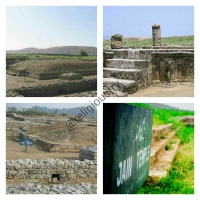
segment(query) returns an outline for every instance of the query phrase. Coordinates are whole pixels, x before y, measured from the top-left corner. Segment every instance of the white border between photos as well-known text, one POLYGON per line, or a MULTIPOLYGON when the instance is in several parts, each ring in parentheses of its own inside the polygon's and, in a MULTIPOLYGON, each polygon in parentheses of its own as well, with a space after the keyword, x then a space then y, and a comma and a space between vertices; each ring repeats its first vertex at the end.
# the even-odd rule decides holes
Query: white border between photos
MULTIPOLYGON (((35 198, 42 198, 45 196, 37 196, 29 195, 25 197, 22 195, 5 195, 5 147, 5 132, 6 128, 5 115, 5 111, 6 103, 79 103, 89 103, 89 101, 93 101, 97 98, 23 98, 5 98, 5 67, 6 31, 6 18, 5 20, 6 6, 25 6, 29 5, 42 6, 83 6, 97 6, 97 38, 98 60, 98 98, 102 93, 102 80, 103 72, 102 68, 103 58, 102 52, 103 48, 102 42, 103 38, 103 6, 137 6, 135 5, 146 6, 159 5, 164 6, 168 5, 189 6, 195 6, 195 56, 195 80, 195 98, 150 98, 148 97, 144 98, 140 97, 136 98, 107 98, 104 102, 118 103, 122 102, 157 103, 195 103, 195 178, 195 195, 181 195, 181 199, 189 199, 187 198, 195 199, 200 194, 200 190, 197 189, 200 184, 200 165, 198 153, 200 150, 200 146, 198 143, 200 140, 199 116, 200 108, 198 104, 199 94, 198 90, 199 84, 199 79, 200 72, 199 68, 200 64, 199 60, 200 54, 198 45, 200 44, 199 36, 200 32, 197 21, 200 11, 198 1, 192 0, 188 1, 182 0, 181 3, 170 0, 164 2, 157 0, 142 0, 138 1, 130 0, 119 1, 115 0, 72 0, 74 1, 60 0, 55 1, 49 0, 36 0, 32 1, 18 0, 2 0, 0 4, 1 36, 0 61, 1 65, 0 72, 2 76, 1 81, 1 91, 0 95, 1 103, 1 132, 0 137, 1 145, 0 143, 1 153, 1 170, 2 174, 0 192, 1 196, 6 199, 10 199, 14 197, 15 199, 28 198, 34 199, 35 198)), ((103 195, 103 120, 103 109, 102 104, 98 108, 98 126, 97 130, 98 136, 98 178, 97 184, 98 192, 97 196, 93 195, 69 195, 71 196, 60 195, 59 198, 63 199, 67 198, 74 199, 102 198, 106 199, 113 198, 120 199, 125 196, 119 195, 111 196, 103 195)), ((134 196, 130 195, 126 195, 126 198, 130 198, 143 199, 147 198, 158 199, 158 198, 171 199, 180 198, 176 195, 147 195, 138 195, 134 196)), ((50 199, 56 198, 58 196, 47 195, 46 197, 50 199)))

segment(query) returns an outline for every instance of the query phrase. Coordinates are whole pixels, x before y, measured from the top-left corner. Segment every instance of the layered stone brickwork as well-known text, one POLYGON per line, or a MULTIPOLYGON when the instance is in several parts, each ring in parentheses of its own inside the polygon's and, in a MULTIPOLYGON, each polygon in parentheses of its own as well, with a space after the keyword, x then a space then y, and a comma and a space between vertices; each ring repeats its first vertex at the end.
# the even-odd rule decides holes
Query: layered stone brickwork
POLYGON ((108 52, 104 52, 104 67, 103 71, 104 81, 104 94, 107 96, 118 96, 119 92, 122 92, 121 96, 128 96, 126 95, 136 92, 141 89, 149 87, 149 86, 162 83, 185 82, 194 83, 194 49, 182 49, 184 50, 164 49, 116 49, 114 50, 109 50, 108 52))
POLYGON ((97 161, 86 160, 82 161, 78 160, 55 160, 51 159, 41 160, 33 160, 27 159, 25 160, 7 160, 6 163, 6 178, 11 179, 46 179, 51 180, 55 179, 60 180, 64 180, 68 178, 96 178, 97 176, 97 161))
POLYGON ((95 78, 91 79, 87 79, 72 81, 66 81, 68 82, 62 81, 52 84, 46 85, 42 85, 31 87, 23 87, 6 91, 6 96, 11 97, 20 95, 26 97, 46 97, 53 96, 61 94, 67 94, 80 92, 92 90, 96 90, 97 88, 97 79, 95 78))
POLYGON ((59 79, 66 80, 78 80, 83 79, 83 75, 79 73, 63 73, 65 74, 61 74, 59 77, 59 79))
MULTIPOLYGON (((29 135, 27 135, 23 132, 19 132, 17 133, 20 138, 28 139, 33 139, 34 143, 40 145, 40 147, 47 151, 48 152, 52 152, 69 153, 79 153, 79 152, 83 146, 78 144, 66 144, 52 143, 41 139, 37 136, 29 135)), ((86 158, 85 156, 85 159, 92 160, 96 160, 89 156, 86 158)))
POLYGON ((152 52, 151 56, 152 56, 152 66, 153 73, 152 71, 153 76, 153 80, 156 80, 162 82, 182 81, 193 82, 194 80, 194 53, 192 52, 167 52, 161 51, 163 52, 152 52))

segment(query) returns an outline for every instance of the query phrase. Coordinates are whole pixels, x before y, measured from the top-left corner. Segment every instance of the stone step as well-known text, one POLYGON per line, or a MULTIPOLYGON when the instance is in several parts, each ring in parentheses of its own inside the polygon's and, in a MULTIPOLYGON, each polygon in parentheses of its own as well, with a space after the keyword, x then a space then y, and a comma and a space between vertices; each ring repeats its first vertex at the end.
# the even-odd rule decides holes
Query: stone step
POLYGON ((133 49, 120 49, 118 50, 114 50, 113 54, 113 58, 116 59, 116 58, 119 59, 132 59, 141 60, 139 59, 150 60, 151 58, 151 51, 149 50, 133 49))
POLYGON ((104 89, 106 88, 107 90, 116 91, 126 92, 130 93, 129 92, 133 93, 133 92, 137 91, 137 85, 136 81, 132 80, 123 79, 109 78, 104 78, 103 81, 104 89))
POLYGON ((168 133, 167 137, 158 141, 151 145, 150 163, 150 167, 151 169, 153 168, 155 164, 163 153, 165 152, 165 148, 166 146, 171 140, 175 135, 175 131, 172 131, 168 133))
POLYGON ((172 141, 173 143, 171 145, 171 149, 167 150, 165 150, 161 156, 158 159, 153 168, 151 168, 149 172, 149 176, 147 180, 147 182, 152 182, 157 183, 162 177, 166 177, 168 174, 170 168, 174 160, 176 154, 178 150, 180 143, 180 139, 176 138, 175 137, 172 141))
POLYGON ((106 68, 110 68, 127 69, 147 69, 149 65, 149 61, 144 60, 140 60, 126 59, 108 59, 107 62, 106 68))
POLYGON ((152 145, 156 142, 161 141, 159 140, 164 139, 166 138, 168 133, 172 131, 172 124, 165 124, 167 125, 155 126, 152 128, 152 145))
POLYGON ((108 68, 104 68, 103 71, 103 77, 105 78, 109 78, 114 77, 112 78, 123 79, 134 80, 138 81, 136 80, 141 80, 143 75, 143 71, 142 70, 132 69, 124 69, 108 68))

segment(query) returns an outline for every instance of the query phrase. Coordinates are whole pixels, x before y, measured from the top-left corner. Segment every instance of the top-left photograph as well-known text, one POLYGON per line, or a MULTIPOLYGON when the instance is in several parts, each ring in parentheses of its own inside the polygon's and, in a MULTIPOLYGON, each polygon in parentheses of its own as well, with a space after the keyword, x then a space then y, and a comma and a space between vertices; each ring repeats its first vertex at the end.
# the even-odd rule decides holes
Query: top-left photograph
POLYGON ((7 6, 6 9, 6 96, 10 97, 97 97, 97 6, 7 6))

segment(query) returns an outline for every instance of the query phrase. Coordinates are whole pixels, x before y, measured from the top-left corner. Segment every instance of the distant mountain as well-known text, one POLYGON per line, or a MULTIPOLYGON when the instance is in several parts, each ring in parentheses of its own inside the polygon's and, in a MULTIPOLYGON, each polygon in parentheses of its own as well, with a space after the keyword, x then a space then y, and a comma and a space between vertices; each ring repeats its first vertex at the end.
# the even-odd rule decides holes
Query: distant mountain
POLYGON ((164 104, 154 103, 149 103, 147 104, 155 108, 160 109, 174 110, 180 110, 180 109, 170 106, 164 104))
POLYGON ((39 111, 49 113, 53 113, 57 110, 57 114, 62 114, 64 113, 68 115, 76 116, 80 113, 83 115, 81 116, 88 117, 97 117, 97 110, 95 109, 93 110, 89 107, 87 111, 87 107, 79 107, 67 109, 66 108, 60 109, 48 108, 46 107, 34 106, 30 109, 37 109, 39 111), (94 110, 94 114, 93 112, 94 110))
POLYGON ((68 54, 68 53, 72 55, 80 55, 80 51, 81 49, 87 52, 88 55, 97 55, 97 49, 96 47, 80 46, 63 46, 59 47, 54 47, 43 49, 38 49, 33 47, 21 49, 19 50, 8 50, 7 49, 6 54, 68 54))

